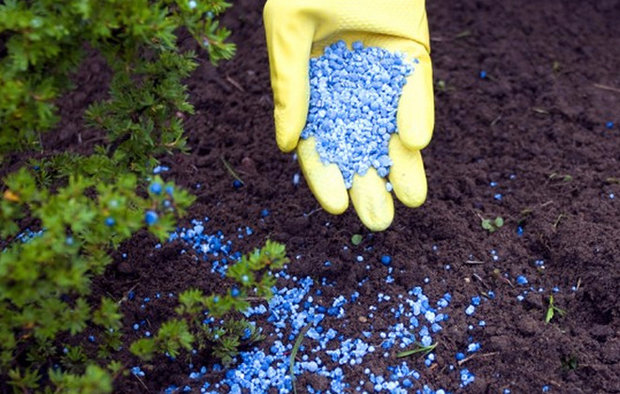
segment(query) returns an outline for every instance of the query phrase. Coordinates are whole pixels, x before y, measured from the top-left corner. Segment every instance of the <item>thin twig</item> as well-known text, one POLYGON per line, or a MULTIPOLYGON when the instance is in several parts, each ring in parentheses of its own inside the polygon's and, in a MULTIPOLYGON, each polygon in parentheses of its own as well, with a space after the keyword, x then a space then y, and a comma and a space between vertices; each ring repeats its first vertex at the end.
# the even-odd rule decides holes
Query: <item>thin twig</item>
POLYGON ((458 361, 458 365, 460 366, 465 363, 473 359, 478 358, 484 358, 494 356, 500 353, 498 352, 490 352, 492 353, 478 354, 474 354, 462 360, 458 361))
POLYGON ((264 297, 248 297, 244 299, 247 301, 266 301, 266 298, 264 297))
POLYGON ((306 214, 305 212, 304 215, 304 216, 308 217, 315 213, 320 211, 322 208, 320 207, 318 208, 317 208, 313 210, 306 214))
POLYGON ((498 115, 490 124, 491 127, 495 126, 502 118, 502 115, 498 115))
POLYGON ((465 30, 457 34, 454 38, 457 39, 463 38, 467 37, 471 35, 471 31, 469 30, 465 30))
POLYGON ((563 214, 560 214, 555 221, 552 227, 553 227, 554 231, 557 231, 558 226, 562 218, 566 217, 567 216, 563 214))
POLYGON ((482 283, 485 288, 489 288, 489 287, 486 283, 478 274, 474 273, 472 276, 482 283))
POLYGON ((465 264, 474 265, 480 265, 485 263, 483 261, 473 260, 467 260, 466 262, 465 260, 465 264))
POLYGON ((442 42, 446 42, 451 41, 454 39, 459 39, 467 37, 471 35, 471 31, 469 30, 464 30, 451 38, 447 38, 439 36, 431 36, 430 39, 431 41, 442 42))
POLYGON ((120 305, 125 301, 128 299, 128 294, 134 290, 138 285, 140 283, 136 283, 133 287, 130 288, 127 292, 117 303, 119 305, 120 305))
POLYGON ((225 167, 231 176, 240 182, 244 185, 245 185, 244 181, 240 178, 229 163, 225 160, 223 156, 221 157, 220 157, 225 167))
POLYGON ((145 384, 140 377, 134 374, 133 375, 142 385, 145 389, 146 391, 150 393, 150 391, 146 385, 145 384))
POLYGON ((615 87, 610 86, 596 83, 594 83, 593 86, 600 89, 611 91, 616 93, 620 93, 620 89, 615 87))
POLYGON ((553 380, 549 380, 550 383, 558 387, 559 388, 563 387, 562 386, 561 384, 553 380))
POLYGON ((501 273, 498 268, 494 270, 494 275, 500 280, 504 281, 510 285, 513 289, 515 287, 509 279, 501 275, 501 273))
POLYGON ((245 93, 245 89, 235 80, 231 77, 230 76, 226 76, 226 80, 232 85, 240 91, 245 93))

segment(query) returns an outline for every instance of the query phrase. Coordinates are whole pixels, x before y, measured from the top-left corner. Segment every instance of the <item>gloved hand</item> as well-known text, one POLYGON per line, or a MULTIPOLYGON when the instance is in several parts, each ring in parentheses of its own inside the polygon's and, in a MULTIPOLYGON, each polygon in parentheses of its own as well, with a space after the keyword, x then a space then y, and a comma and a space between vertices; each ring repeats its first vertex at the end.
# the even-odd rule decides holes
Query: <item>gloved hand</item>
MULTIPOLYGON (((425 201, 427 188, 425 173, 420 152, 430 141, 434 124, 434 104, 428 28, 424 0, 267 0, 264 10, 264 18, 275 107, 274 113, 277 144, 282 151, 289 152, 296 148, 302 171, 311 190, 323 208, 333 214, 343 213, 348 207, 349 199, 342 175, 336 164, 323 165, 315 148, 315 139, 300 140, 300 135, 306 123, 309 103, 309 58, 322 55, 325 47, 339 40, 344 40, 350 47, 353 42, 360 41, 367 47, 381 47, 390 51, 403 53, 408 60, 419 59, 401 94, 397 115, 397 134, 392 135, 389 145, 389 154, 393 163, 388 176, 398 200, 410 207, 417 207, 425 201)), ((385 185, 385 180, 372 168, 363 176, 355 174, 350 192, 351 200, 360 219, 371 231, 385 230, 391 224, 394 214, 393 200, 385 185)))

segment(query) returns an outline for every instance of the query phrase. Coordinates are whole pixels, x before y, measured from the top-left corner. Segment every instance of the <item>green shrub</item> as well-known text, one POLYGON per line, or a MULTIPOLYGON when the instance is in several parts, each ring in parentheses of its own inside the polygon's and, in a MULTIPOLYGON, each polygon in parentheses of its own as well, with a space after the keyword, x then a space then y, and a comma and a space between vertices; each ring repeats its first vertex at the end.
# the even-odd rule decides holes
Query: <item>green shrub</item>
POLYGON ((0 33, 4 39, 7 53, 0 62, 1 89, 3 93, 0 97, 0 154, 10 153, 16 149, 40 148, 40 133, 53 127, 58 121, 54 100, 71 85, 70 75, 89 53, 88 46, 103 55, 114 74, 110 89, 111 99, 95 105, 87 112, 88 120, 107 130, 110 147, 123 152, 122 159, 125 163, 159 152, 183 147, 181 120, 174 115, 178 112, 192 112, 192 107, 186 100, 185 87, 179 82, 197 66, 192 52, 180 53, 176 45, 176 31, 184 26, 208 52, 212 61, 231 57, 235 46, 224 42, 229 33, 219 27, 214 17, 230 5, 223 0, 201 1, 181 0, 137 0, 127 1, 103 0, 35 0, 31 1, 7 0, 0 7, 0 33))
POLYGON ((227 276, 235 281, 236 285, 229 289, 226 294, 212 294, 206 297, 200 289, 190 289, 180 294, 179 299, 180 304, 176 310, 178 316, 164 323, 160 328, 154 338, 143 338, 134 342, 131 347, 131 352, 146 360, 150 360, 157 354, 167 354, 177 358, 181 349, 190 350, 194 348, 201 350, 207 349, 216 357, 222 360, 225 365, 229 364, 237 354, 241 345, 253 343, 263 339, 253 323, 241 317, 240 313, 250 308, 250 299, 268 301, 272 296, 272 288, 276 281, 271 271, 280 269, 289 261, 286 255, 285 246, 275 242, 267 241, 264 247, 245 256, 229 268, 227 276))
POLYGON ((225 41, 230 32, 218 26, 217 16, 231 5, 223 0, 125 0, 6 0, 0 6, 0 165, 4 165, 17 154, 27 155, 34 151, 38 159, 23 163, 21 169, 5 177, 0 189, 0 380, 7 382, 17 391, 36 389, 49 384, 59 391, 89 392, 110 391, 113 379, 123 367, 113 361, 105 368, 86 358, 80 346, 69 348, 62 357, 58 351, 58 336, 79 334, 88 326, 101 329, 100 364, 120 346, 121 315, 115 302, 105 297, 92 305, 89 298, 91 278, 102 273, 111 260, 109 252, 143 227, 163 240, 194 198, 171 182, 148 178, 160 155, 186 150, 182 118, 194 111, 182 81, 197 67, 196 54, 177 48, 177 35, 187 30, 207 52, 212 63, 232 57, 234 46, 225 41), (108 98, 90 106, 85 113, 88 125, 100 130, 103 137, 88 155, 44 150, 44 133, 57 125, 58 117, 55 102, 72 87, 71 77, 85 58, 99 53, 112 71, 108 98), (23 238, 26 225, 38 230, 27 241, 23 238), (61 359, 61 369, 49 370, 51 359, 61 359))

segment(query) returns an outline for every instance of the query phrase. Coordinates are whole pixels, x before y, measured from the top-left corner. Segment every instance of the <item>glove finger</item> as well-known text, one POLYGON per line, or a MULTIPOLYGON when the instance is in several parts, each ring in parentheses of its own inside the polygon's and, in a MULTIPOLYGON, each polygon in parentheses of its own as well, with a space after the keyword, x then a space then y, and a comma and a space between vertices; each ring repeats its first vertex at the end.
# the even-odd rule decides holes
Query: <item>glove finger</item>
POLYGON ((397 127, 403 144, 410 150, 420 150, 427 146, 431 139, 434 126, 434 102, 432 78, 432 68, 430 56, 423 46, 413 41, 409 41, 401 50, 408 55, 411 60, 415 59, 414 68, 402 90, 397 115, 397 127))
POLYGON ((356 211, 360 219, 365 226, 372 231, 382 231, 389 227, 394 217, 394 206, 392 196, 386 189, 385 180, 380 177, 374 168, 370 168, 364 176, 354 175, 353 184, 350 190, 350 196, 356 211))
POLYGON ((271 82, 274 95, 274 115, 277 143, 280 149, 285 152, 291 151, 296 147, 302 130, 305 125, 308 108, 309 94, 309 60, 313 37, 313 27, 311 21, 303 18, 295 17, 295 6, 284 0, 268 0, 263 11, 266 39, 268 48, 271 82))
POLYGON ((333 164, 326 165, 321 162, 319 155, 316 150, 316 141, 314 137, 311 137, 306 140, 300 140, 297 148, 298 158, 301 168, 310 189, 322 207, 324 209, 331 214, 337 215, 343 213, 348 207, 349 199, 343 177, 337 165, 333 164))
POLYGON ((421 153, 418 150, 414 151, 407 149, 403 144, 398 134, 396 134, 391 137, 389 145, 389 155, 393 163, 390 169, 389 178, 390 182, 397 197, 403 204, 409 207, 418 207, 425 201, 427 193, 427 182, 421 153))

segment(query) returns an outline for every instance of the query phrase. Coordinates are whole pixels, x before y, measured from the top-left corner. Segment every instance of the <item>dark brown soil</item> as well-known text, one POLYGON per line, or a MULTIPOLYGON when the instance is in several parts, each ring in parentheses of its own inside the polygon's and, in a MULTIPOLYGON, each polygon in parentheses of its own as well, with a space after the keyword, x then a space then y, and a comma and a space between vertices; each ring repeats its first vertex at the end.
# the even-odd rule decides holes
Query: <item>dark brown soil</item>
MULTIPOLYGON (((423 383, 453 391, 498 393, 507 387, 516 393, 539 392, 544 384, 554 392, 620 392, 620 310, 618 306, 620 275, 620 128, 620 0, 563 1, 431 0, 428 7, 436 87, 436 124, 433 142, 423 151, 429 184, 428 200, 419 210, 397 206, 393 227, 366 239, 362 245, 343 252, 353 233, 368 234, 352 210, 336 218, 321 210, 303 181, 296 187, 291 180, 299 170, 297 163, 277 149, 273 136, 271 91, 261 15, 263 1, 239 0, 224 20, 239 48, 235 59, 215 69, 206 61, 188 82, 197 114, 186 121, 191 155, 162 159, 172 170, 164 175, 193 190, 198 198, 190 213, 192 218, 210 217, 209 231, 221 230, 233 240, 236 250, 248 251, 269 238, 285 242, 290 256, 302 256, 289 267, 290 274, 335 280, 329 296, 352 293, 368 272, 354 258, 364 247, 374 247, 363 255, 373 267, 355 310, 365 314, 379 291, 398 295, 430 278, 424 292, 434 301, 446 292, 452 293, 454 311, 437 339, 438 368, 420 368, 423 383), (458 389, 458 376, 444 367, 466 346, 470 319, 462 312, 472 296, 493 290, 497 298, 479 308, 475 318, 486 320, 486 328, 475 328, 473 334, 483 349, 464 365, 477 376, 473 385, 458 389), (560 287, 554 301, 567 315, 543 322, 552 287, 560 287), (379 255, 393 255, 396 281, 387 287, 379 255), (506 224, 492 235, 481 228, 481 217, 503 216, 506 224), (525 274, 533 287, 544 289, 516 300, 525 288, 515 284, 515 276, 525 274), (221 157, 238 170, 246 185, 235 190, 221 157), (237 228, 248 225, 255 230, 254 236, 236 239, 237 228), (264 220, 259 215, 264 207, 271 212, 264 220), (544 269, 536 269, 535 260, 544 260, 544 269), (612 129, 604 127, 609 120, 617 123, 612 129), (490 250, 497 250, 498 260, 493 259, 490 250)), ((177 293, 189 287, 218 290, 218 281, 174 243, 155 251, 155 240, 141 233, 121 248, 129 258, 120 257, 96 283, 96 292, 121 299, 132 287, 139 296, 177 293)), ((131 376, 118 380, 118 392, 158 392, 169 386, 190 384, 186 363, 161 359, 143 368, 150 377, 141 382, 131 376)), ((106 90, 106 73, 91 74, 102 67, 96 58, 81 74, 78 92, 70 94, 61 106, 62 115, 79 119, 86 104, 106 90)), ((145 318, 154 331, 172 313, 173 299, 151 304, 145 313, 137 303, 124 303, 126 331, 130 340, 137 338, 130 325, 145 318)), ((76 146, 79 120, 47 143, 76 146)), ((372 323, 360 323, 354 313, 348 313, 349 330, 360 333, 372 323)), ((384 370, 387 362, 378 354, 364 358, 366 363, 384 370)), ((360 368, 346 368, 347 380, 354 383, 365 377, 360 368)))

